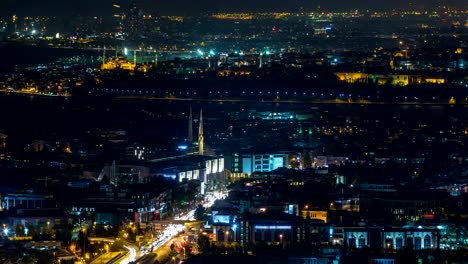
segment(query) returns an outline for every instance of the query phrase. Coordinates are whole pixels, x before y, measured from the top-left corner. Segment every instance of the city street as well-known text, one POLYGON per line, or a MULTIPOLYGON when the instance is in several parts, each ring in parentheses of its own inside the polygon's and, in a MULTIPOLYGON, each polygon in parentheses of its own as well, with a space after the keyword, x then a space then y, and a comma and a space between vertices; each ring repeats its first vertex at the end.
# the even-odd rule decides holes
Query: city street
MULTIPOLYGON (((158 258, 161 256, 169 253, 169 246, 174 243, 175 244, 183 240, 183 237, 178 235, 183 231, 185 231, 185 226, 180 224, 171 224, 166 227, 162 232, 160 236, 154 241, 145 249, 140 252, 139 258, 142 262, 137 261, 137 263, 147 263, 144 261, 144 257, 154 252, 156 252, 158 258)), ((206 201, 202 204, 206 208, 212 207, 216 200, 220 199, 224 199, 228 193, 219 191, 211 194, 207 194, 206 201)), ((196 209, 192 209, 178 217, 175 217, 174 220, 183 221, 195 221, 194 214, 196 209)))

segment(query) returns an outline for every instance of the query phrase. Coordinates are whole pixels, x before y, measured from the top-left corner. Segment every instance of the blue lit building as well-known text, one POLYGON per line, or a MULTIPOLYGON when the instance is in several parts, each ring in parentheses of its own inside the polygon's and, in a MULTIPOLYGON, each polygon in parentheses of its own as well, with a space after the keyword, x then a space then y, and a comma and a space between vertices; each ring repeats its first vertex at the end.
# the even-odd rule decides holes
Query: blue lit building
POLYGON ((234 173, 238 173, 251 174, 254 172, 269 172, 279 168, 288 167, 288 154, 284 153, 246 154, 233 153, 230 170, 234 173))

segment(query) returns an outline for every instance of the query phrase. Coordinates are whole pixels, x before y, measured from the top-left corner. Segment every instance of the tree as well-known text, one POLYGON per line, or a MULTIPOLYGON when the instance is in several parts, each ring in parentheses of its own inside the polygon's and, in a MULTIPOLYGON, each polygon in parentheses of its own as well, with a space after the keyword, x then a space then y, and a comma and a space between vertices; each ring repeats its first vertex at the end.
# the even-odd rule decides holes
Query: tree
POLYGON ((240 246, 238 242, 232 242, 230 245, 230 249, 231 247, 232 251, 236 253, 240 251, 240 246))
POLYGON ((310 155, 308 151, 305 151, 304 154, 303 162, 304 164, 304 168, 311 168, 312 166, 312 161, 310 155))
POLYGON ((206 209, 206 208, 199 204, 195 211, 194 215, 195 219, 199 221, 203 221, 207 220, 206 209))
POLYGON ((33 255, 31 256, 36 260, 34 261, 33 259, 31 263, 46 264, 55 262, 54 261, 54 257, 50 252, 44 251, 42 251, 38 250, 40 251, 35 251, 33 255))
POLYGON ((205 235, 200 235, 197 240, 197 244, 199 252, 203 254, 208 254, 210 250, 210 243, 209 238, 205 235))
POLYGON ((16 234, 17 236, 21 236, 25 235, 24 228, 22 224, 20 223, 18 223, 15 228, 16 234))

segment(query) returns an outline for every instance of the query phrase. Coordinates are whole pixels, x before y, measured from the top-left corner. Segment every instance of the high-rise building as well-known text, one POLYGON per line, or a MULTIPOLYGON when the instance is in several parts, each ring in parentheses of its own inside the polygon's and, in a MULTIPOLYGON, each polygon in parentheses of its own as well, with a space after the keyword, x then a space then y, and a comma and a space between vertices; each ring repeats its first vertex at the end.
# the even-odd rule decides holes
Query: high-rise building
MULTIPOLYGON (((8 135, 1 133, 0 134, 0 160, 4 160, 9 158, 9 155, 7 151, 6 150, 6 140, 8 137, 8 135)), ((0 207, 1 209, 1 204, 0 207)))
POLYGON ((8 135, 0 133, 0 148, 5 148, 6 146, 6 140, 8 137, 8 135))
POLYGON ((137 36, 138 35, 141 28, 141 26, 143 18, 143 13, 141 9, 139 8, 135 2, 132 2, 129 7, 126 22, 127 20, 127 31, 128 35, 132 38, 137 36))
POLYGON ((12 15, 11 23, 12 27, 11 28, 13 32, 17 32, 18 30, 18 19, 17 15, 12 15))
POLYGON ((116 34, 122 34, 125 30, 125 23, 126 15, 123 9, 122 8, 122 1, 120 0, 115 0, 113 1, 112 10, 112 14, 114 19, 114 23, 113 24, 116 34))

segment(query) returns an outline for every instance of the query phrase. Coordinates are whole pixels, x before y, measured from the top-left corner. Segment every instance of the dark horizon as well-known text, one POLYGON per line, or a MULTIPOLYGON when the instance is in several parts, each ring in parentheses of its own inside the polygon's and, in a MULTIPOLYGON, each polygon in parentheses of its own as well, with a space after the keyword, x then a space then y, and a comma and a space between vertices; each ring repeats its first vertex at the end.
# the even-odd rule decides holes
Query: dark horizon
MULTIPOLYGON (((444 5, 451 7, 464 8, 468 7, 467 1, 459 0, 430 0, 426 1, 422 0, 415 0, 410 2, 402 0, 386 1, 385 2, 368 0, 364 1, 360 0, 338 0, 330 1, 320 0, 316 1, 298 0, 257 0, 253 1, 241 0, 237 1, 223 0, 157 0, 136 0, 135 2, 145 10, 156 12, 163 15, 193 15, 206 12, 250 12, 273 11, 297 11, 301 9, 308 11, 317 11, 321 10, 326 11, 363 10, 386 10, 398 8, 408 9, 411 6, 421 9, 426 9, 433 8, 444 5)), ((3 3, 0 15, 7 15, 13 14, 22 15, 42 15, 65 16, 80 14, 83 15, 99 15, 103 16, 111 14, 113 0, 104 0, 98 1, 86 0, 76 1, 44 0, 40 1, 32 0, 7 0, 3 3)), ((121 2, 130 4, 132 0, 121 0, 116 2, 121 2)))

